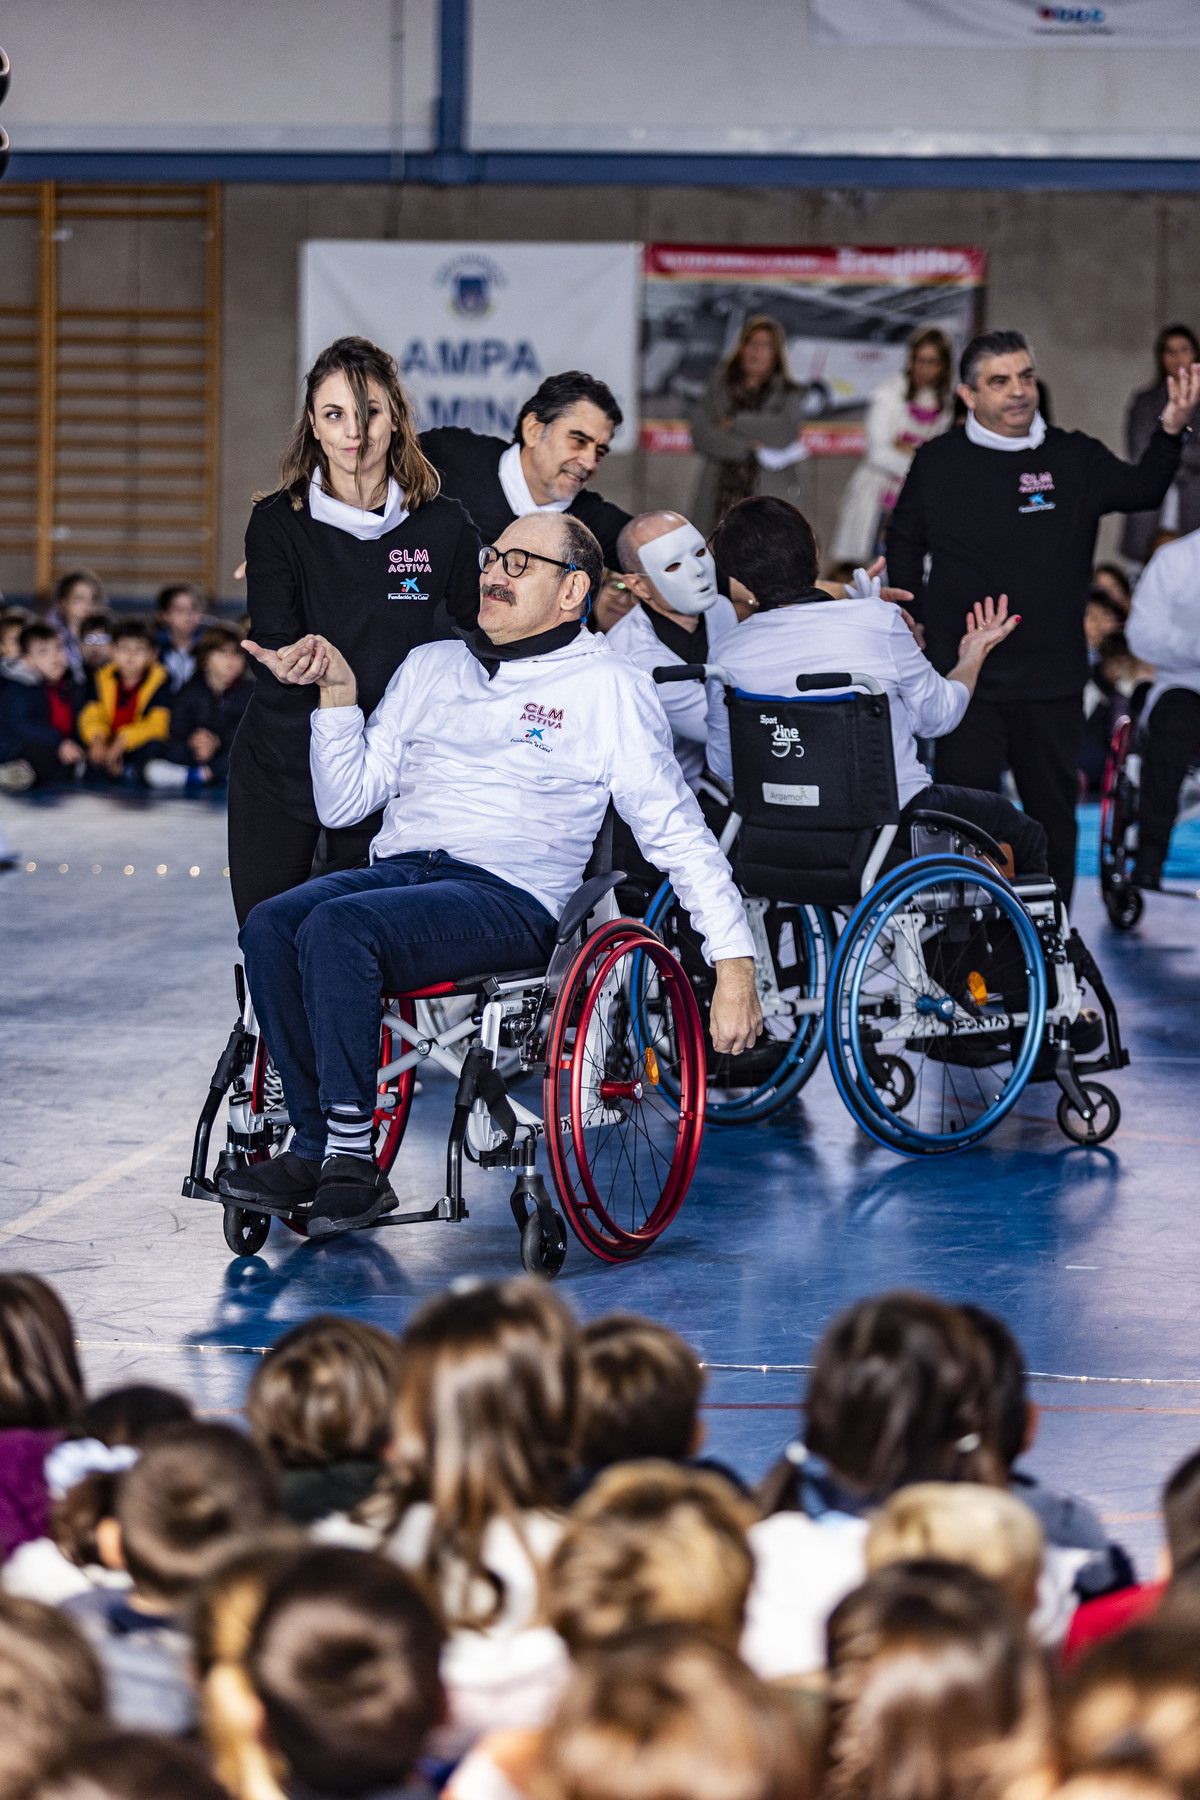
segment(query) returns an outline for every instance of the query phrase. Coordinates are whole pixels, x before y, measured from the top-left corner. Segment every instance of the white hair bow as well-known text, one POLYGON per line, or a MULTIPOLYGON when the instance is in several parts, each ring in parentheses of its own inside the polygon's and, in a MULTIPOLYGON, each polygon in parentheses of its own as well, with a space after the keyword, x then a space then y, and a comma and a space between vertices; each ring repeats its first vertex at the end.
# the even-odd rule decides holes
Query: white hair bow
POLYGON ((139 1452, 135 1447, 123 1445, 110 1447, 94 1437, 61 1442, 45 1458, 43 1467, 46 1484, 53 1498, 60 1499, 72 1488, 91 1474, 100 1473, 112 1475, 124 1472, 138 1462, 139 1452))

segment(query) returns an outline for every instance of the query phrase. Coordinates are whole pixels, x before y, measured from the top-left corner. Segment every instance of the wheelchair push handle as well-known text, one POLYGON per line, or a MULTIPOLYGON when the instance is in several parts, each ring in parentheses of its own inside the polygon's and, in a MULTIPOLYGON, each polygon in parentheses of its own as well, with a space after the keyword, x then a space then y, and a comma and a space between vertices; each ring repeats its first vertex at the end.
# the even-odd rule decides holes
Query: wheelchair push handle
POLYGON ((817 690, 860 688, 873 695, 884 693, 883 685, 874 677, 863 672, 842 672, 802 673, 796 677, 795 687, 801 692, 817 690))
POLYGON ((656 684, 661 685, 672 682, 718 680, 727 685, 733 685, 733 679, 725 668, 718 664, 686 663, 654 667, 651 673, 656 684))

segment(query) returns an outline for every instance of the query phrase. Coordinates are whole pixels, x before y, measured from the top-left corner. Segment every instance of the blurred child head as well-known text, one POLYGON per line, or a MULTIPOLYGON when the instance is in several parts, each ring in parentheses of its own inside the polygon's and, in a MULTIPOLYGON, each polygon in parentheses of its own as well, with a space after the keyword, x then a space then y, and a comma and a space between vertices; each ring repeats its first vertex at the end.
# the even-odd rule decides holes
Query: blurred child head
POLYGON ((1042 1525, 1028 1507, 1004 1489, 970 1483, 914 1483, 893 1494, 871 1521, 866 1541, 866 1566, 871 1573, 897 1562, 931 1559, 966 1564, 1000 1586, 1023 1616, 1031 1615, 1036 1605, 1044 1545, 1042 1525))
POLYGON ((312 1550, 286 1567, 272 1583, 253 1633, 248 1662, 251 1681, 264 1713, 270 1740, 281 1754, 295 1783, 311 1793, 353 1796, 404 1785, 426 1736, 442 1714, 442 1693, 438 1670, 442 1633, 435 1614, 409 1578, 392 1562, 353 1550, 331 1547, 312 1550))
POLYGON ((1094 585, 1085 606, 1084 625, 1086 639, 1089 649, 1097 650, 1105 638, 1115 633, 1123 633, 1129 607, 1123 607, 1105 588, 1094 585))
POLYGON ((676 1332, 633 1314, 613 1313, 582 1326, 580 1337, 578 1458, 585 1468, 602 1468, 621 1461, 656 1457, 679 1462, 699 1451, 703 1435, 697 1410, 705 1378, 694 1351, 676 1332))
POLYGON ((997 1448, 997 1409, 990 1360, 983 1342, 959 1310, 922 1293, 897 1291, 861 1300, 834 1320, 819 1344, 808 1391, 806 1449, 824 1459, 842 1482, 878 1502, 913 1481, 965 1480, 1004 1485, 1004 1470, 997 1448))
POLYGON ((111 1732, 79 1745, 58 1760, 45 1781, 40 1784, 29 1800, 229 1800, 229 1795, 206 1770, 198 1755, 184 1744, 170 1738, 124 1732, 111 1732))
POLYGON ((27 667, 38 674, 44 682, 53 684, 61 681, 68 668, 68 656, 58 632, 53 626, 41 621, 34 621, 23 628, 19 636, 20 655, 27 667))
POLYGON ((321 1314, 311 1317, 280 1337, 257 1366, 247 1396, 247 1417, 256 1441, 284 1468, 318 1467, 346 1459, 381 1459, 392 1434, 392 1412, 400 1369, 400 1345, 394 1337, 377 1327, 345 1317, 321 1314))
POLYGON ((830 1676, 829 1800, 968 1800, 1047 1764, 1048 1719, 1043 1669, 1017 1609, 996 1585, 967 1566, 935 1561, 896 1563, 875 1573, 835 1608, 827 1627, 830 1676))
POLYGON ((173 583, 160 590, 156 603, 156 613, 159 623, 176 645, 181 648, 189 647, 203 619, 204 603, 199 590, 189 584, 173 583))
POLYGON ((78 633, 80 649, 85 666, 92 671, 111 661, 112 632, 115 621, 112 615, 107 612, 93 612, 82 620, 78 633))
POLYGON ((1006 1323, 999 1316, 973 1304, 962 1304, 959 1309, 985 1345, 990 1361, 996 1408, 997 1447, 1004 1469, 1010 1470, 1025 1450, 1030 1448, 1036 1436, 1040 1410, 1028 1397, 1028 1370, 1021 1345, 1006 1323))
POLYGON ((545 1574, 546 1617, 575 1657, 592 1644, 646 1624, 666 1622, 695 1626, 736 1654, 754 1564, 745 1533, 755 1517, 754 1509, 719 1475, 663 1461, 619 1464, 602 1473, 574 1507, 545 1574))
POLYGON ((659 1625, 628 1633, 587 1650, 573 1670, 545 1734, 527 1785, 531 1800, 806 1800, 817 1791, 812 1760, 801 1744, 790 1708, 782 1697, 766 1688, 729 1650, 685 1626, 659 1625))
POLYGON ((18 607, 4 607, 0 614, 0 658, 7 659, 20 655, 20 636, 25 627, 34 621, 35 615, 26 609, 18 607))
POLYGON ((521 1279, 479 1285, 432 1299, 412 1317, 401 1339, 402 1361, 388 1458, 392 1476, 362 1507, 362 1516, 385 1528, 396 1523, 413 1500, 429 1500, 433 1514, 423 1573, 433 1580, 451 1556, 465 1568, 463 1615, 452 1623, 486 1625, 500 1613, 504 1598, 482 1564, 482 1541, 491 1519, 558 1504, 571 1463, 576 1420, 577 1330, 570 1313, 543 1282, 521 1279), (478 1612, 480 1589, 486 1587, 493 1599, 478 1612))
POLYGON ((98 1727, 103 1719, 105 1701, 103 1677, 92 1651, 65 1615, 38 1602, 0 1594, 0 1795, 6 1800, 21 1794, 81 1735, 98 1727))
POLYGON ((1172 1472, 1163 1489, 1162 1504, 1167 1543, 1173 1569, 1178 1571, 1200 1555, 1200 1450, 1187 1458, 1172 1472))
POLYGON ((1097 564, 1092 573, 1092 589, 1101 591, 1114 602, 1121 612, 1122 621, 1128 617, 1132 602, 1132 588, 1127 574, 1118 564, 1111 562, 1097 564))
POLYGON ((76 1435, 58 1448, 47 1462, 47 1474, 54 1500, 50 1517, 50 1534, 65 1558, 83 1568, 101 1561, 96 1534, 101 1520, 114 1517, 118 1469, 113 1465, 122 1460, 103 1455, 105 1451, 140 1446, 154 1430, 192 1418, 191 1403, 179 1394, 150 1385, 136 1385, 113 1390, 87 1403, 76 1416, 76 1435))
POLYGON ((1188 1800, 1200 1797, 1200 1635, 1193 1629, 1156 1623, 1134 1627, 1100 1642, 1068 1670, 1060 1698, 1057 1730, 1060 1773, 1065 1779, 1088 1772, 1115 1770, 1135 1771, 1151 1779, 1170 1783, 1188 1800))
POLYGON ((52 605, 59 619, 72 635, 78 636, 81 622, 88 614, 104 609, 107 597, 102 583, 94 573, 86 569, 77 569, 62 576, 55 585, 52 605))
POLYGON ((145 621, 139 618, 119 619, 112 632, 112 660, 122 684, 127 688, 141 686, 155 659, 155 644, 150 628, 145 621))
POLYGON ((1153 680, 1154 667, 1143 662, 1131 651, 1123 630, 1118 630, 1106 635, 1098 645, 1097 662, 1101 677, 1125 697, 1129 697, 1139 682, 1153 680))
POLYGON ((197 668, 210 688, 217 693, 222 693, 239 681, 246 672, 247 656, 242 649, 238 635, 226 626, 212 626, 203 632, 196 647, 195 655, 197 668))
POLYGON ((52 1429, 68 1425, 83 1402, 83 1383, 76 1355, 72 1322, 55 1290, 35 1275, 22 1272, 0 1273, 0 1430, 15 1428, 52 1429))
POLYGON ((136 1464, 118 1480, 114 1520, 102 1520, 97 1533, 102 1559, 111 1566, 126 1567, 140 1601, 171 1612, 242 1538, 261 1530, 278 1516, 278 1498, 273 1474, 257 1447, 240 1433, 225 1426, 192 1422, 162 1427, 146 1443, 136 1464))

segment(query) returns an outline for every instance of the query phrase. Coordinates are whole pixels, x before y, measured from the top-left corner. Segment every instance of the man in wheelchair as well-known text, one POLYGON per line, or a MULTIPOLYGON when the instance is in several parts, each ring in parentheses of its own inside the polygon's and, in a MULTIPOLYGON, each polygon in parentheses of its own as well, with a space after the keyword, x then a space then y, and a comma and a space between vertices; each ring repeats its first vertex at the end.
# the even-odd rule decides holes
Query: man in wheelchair
MULTIPOLYGON (((836 600, 815 585, 819 570, 815 538, 806 518, 787 501, 762 495, 732 506, 711 539, 717 566, 755 595, 759 612, 722 640, 718 658, 737 688, 761 695, 781 696, 791 690, 799 673, 854 669, 875 677, 889 697, 900 822, 885 869, 911 855, 909 821, 916 810, 935 809, 979 826, 998 842, 1010 845, 1016 870, 1024 875, 1047 873, 1047 842, 1044 827, 999 794, 934 784, 917 756, 916 736, 937 738, 953 730, 965 712, 986 656, 1019 625, 1019 616, 1009 618, 1005 595, 969 613, 957 664, 946 678, 935 671, 916 642, 906 613, 871 590, 836 600)), ((721 686, 710 683, 707 756, 711 770, 727 782, 732 776, 729 719, 721 686)))
POLYGON ((1137 857, 1132 880, 1136 888, 1159 890, 1184 779, 1200 751, 1200 570, 1200 531, 1194 531, 1159 548, 1137 584, 1126 635, 1133 653, 1155 667, 1156 675, 1141 713, 1143 735, 1137 857))
POLYGON ((671 733, 652 680, 580 626, 603 573, 599 546, 589 530, 568 513, 525 516, 481 552, 479 629, 464 640, 429 643, 410 654, 365 722, 350 669, 333 643, 311 635, 277 652, 245 646, 282 681, 321 689, 312 718, 310 756, 317 809, 325 826, 340 828, 386 807, 367 867, 310 881, 253 908, 240 937, 255 1012, 280 1076, 295 1136, 288 1154, 220 1175, 220 1191, 239 1201, 305 1204, 311 1238, 370 1225, 392 1196, 371 1154, 381 991, 412 991, 449 979, 545 967, 559 917, 578 886, 611 797, 648 860, 667 870, 698 924, 717 974, 710 1029, 717 1048, 736 1053, 753 1042, 761 1026, 750 935, 740 894, 673 756, 671 733))

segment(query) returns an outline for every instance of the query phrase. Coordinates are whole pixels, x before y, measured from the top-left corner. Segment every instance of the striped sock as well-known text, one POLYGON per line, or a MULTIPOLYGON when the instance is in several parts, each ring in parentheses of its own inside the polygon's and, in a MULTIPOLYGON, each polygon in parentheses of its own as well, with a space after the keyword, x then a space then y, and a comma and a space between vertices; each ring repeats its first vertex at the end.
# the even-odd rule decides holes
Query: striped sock
POLYGON ((368 1161, 372 1160, 374 1128, 373 1113, 352 1105, 334 1105, 328 1110, 325 1158, 341 1155, 353 1156, 368 1161))

